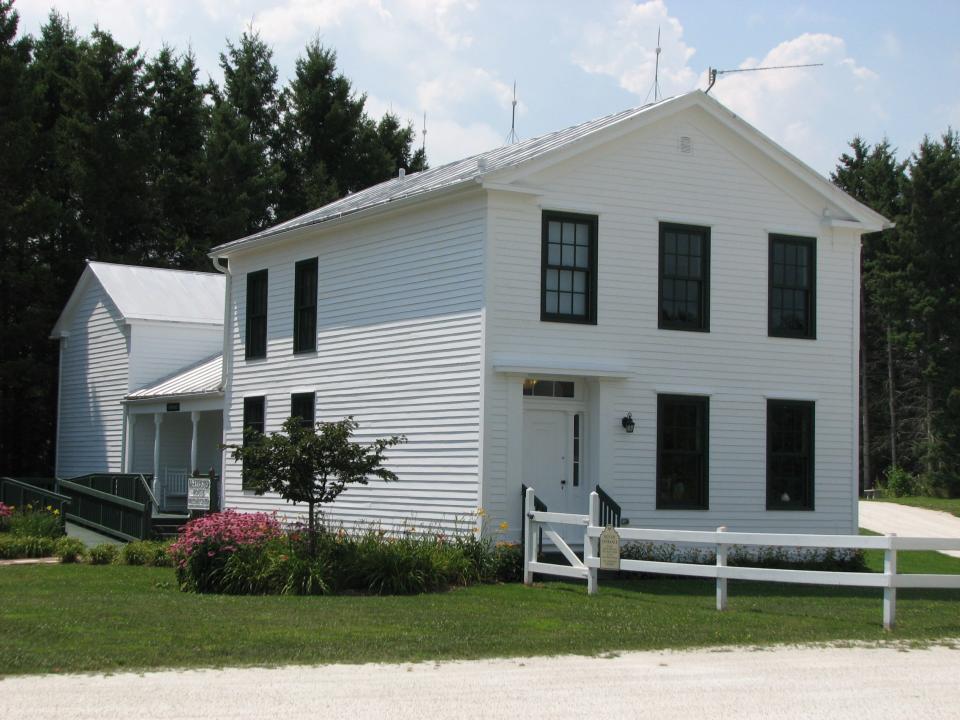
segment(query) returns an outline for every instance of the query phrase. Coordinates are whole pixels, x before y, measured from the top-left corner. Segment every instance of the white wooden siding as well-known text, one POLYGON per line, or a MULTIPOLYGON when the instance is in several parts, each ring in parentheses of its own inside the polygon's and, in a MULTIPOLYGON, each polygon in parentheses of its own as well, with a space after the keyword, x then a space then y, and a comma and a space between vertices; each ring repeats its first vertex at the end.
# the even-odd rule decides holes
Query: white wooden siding
POLYGON ((519 378, 493 372, 492 357, 497 354, 616 362, 630 368, 631 378, 590 383, 600 396, 590 448, 591 486, 598 482, 620 503, 632 526, 711 529, 724 524, 732 530, 845 533, 855 531, 856 454, 855 375, 858 236, 851 230, 833 230, 820 222, 825 203, 700 111, 666 120, 523 180, 546 191, 542 197, 491 191, 488 209, 488 263, 485 340, 484 503, 496 520, 518 521, 521 476, 510 447, 522 429, 509 423, 516 410, 519 378), (596 213, 599 217, 598 325, 594 326, 540 322, 541 213, 544 208, 596 213), (710 511, 655 510, 657 392, 710 392, 710 511), (766 512, 765 507, 766 395, 816 400, 816 512, 766 512), (657 329, 659 224, 661 220, 711 226, 710 333, 682 332, 657 329), (770 339, 767 332, 768 236, 772 231, 817 236, 817 340, 770 339), (630 410, 637 424, 634 434, 625 434, 619 421, 630 410), (692 138, 692 154, 678 152, 679 136, 692 138))
POLYGON ((120 470, 123 434, 123 416, 121 402, 127 390, 127 357, 128 337, 118 311, 97 281, 91 281, 88 285, 71 323, 68 337, 61 340, 61 366, 56 475, 68 478, 87 473, 120 470))
POLYGON ((200 325, 181 323, 137 322, 131 325, 131 346, 128 391, 133 391, 155 383, 159 380, 222 351, 223 341, 222 325, 200 325))
MULTIPOLYGON (((423 206, 418 211, 351 226, 332 233, 315 230, 273 249, 231 257, 232 286, 230 331, 233 370, 227 392, 226 443, 240 443, 244 396, 266 396, 266 431, 276 431, 289 414, 291 393, 315 390, 317 420, 336 420, 352 414, 360 422, 360 440, 401 433, 407 435, 407 443, 389 452, 390 466, 400 476, 397 483, 352 487, 327 511, 331 522, 450 526, 478 507, 483 239, 482 191, 476 190, 466 196, 423 206), (318 350, 314 353, 292 354, 294 262, 318 256, 318 350), (244 357, 246 273, 265 268, 269 269, 267 359, 246 361, 244 357)), ((227 457, 224 462, 226 504, 242 510, 277 510, 291 514, 298 511, 275 496, 260 497, 241 489, 240 467, 227 457)))

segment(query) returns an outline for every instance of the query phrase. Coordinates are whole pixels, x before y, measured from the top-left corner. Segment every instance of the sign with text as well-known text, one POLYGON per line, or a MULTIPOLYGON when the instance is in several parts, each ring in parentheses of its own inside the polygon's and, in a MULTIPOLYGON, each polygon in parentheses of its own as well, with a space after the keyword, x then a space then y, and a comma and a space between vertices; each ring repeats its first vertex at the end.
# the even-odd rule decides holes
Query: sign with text
POLYGON ((600 569, 607 570, 620 570, 620 537, 618 532, 611 526, 607 525, 600 535, 600 569))
POLYGON ((187 510, 193 510, 208 511, 210 507, 211 479, 207 477, 190 477, 188 479, 187 510))

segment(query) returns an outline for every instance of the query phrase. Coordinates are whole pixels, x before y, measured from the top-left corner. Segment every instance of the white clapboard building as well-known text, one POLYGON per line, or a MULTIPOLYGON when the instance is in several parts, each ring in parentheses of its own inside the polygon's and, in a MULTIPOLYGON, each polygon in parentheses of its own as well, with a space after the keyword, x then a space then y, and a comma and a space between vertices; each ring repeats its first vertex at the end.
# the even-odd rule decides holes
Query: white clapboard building
MULTIPOLYGON (((507 522, 517 538, 522 486, 531 486, 549 510, 584 513, 589 491, 600 486, 606 510, 631 526, 832 533, 856 532, 859 238, 889 224, 711 98, 699 91, 596 120, 422 172, 398 177, 261 232, 217 247, 210 255, 226 277, 224 372, 224 442, 240 444, 244 426, 274 432, 289 415, 324 421, 355 415, 361 439, 403 433, 408 442, 389 453, 400 482, 350 488, 326 513, 334 523, 450 527, 482 506, 493 523, 507 522)), ((224 460, 224 505, 242 510, 292 510, 280 498, 244 489, 240 465, 224 460)), ((61 443, 73 416, 61 418, 61 443)))
POLYGON ((89 261, 50 336, 60 342, 60 367, 55 475, 64 479, 92 473, 136 472, 153 475, 155 492, 163 510, 185 509, 187 476, 194 471, 220 473, 223 405, 221 358, 223 345, 224 279, 221 274, 188 272, 89 261))

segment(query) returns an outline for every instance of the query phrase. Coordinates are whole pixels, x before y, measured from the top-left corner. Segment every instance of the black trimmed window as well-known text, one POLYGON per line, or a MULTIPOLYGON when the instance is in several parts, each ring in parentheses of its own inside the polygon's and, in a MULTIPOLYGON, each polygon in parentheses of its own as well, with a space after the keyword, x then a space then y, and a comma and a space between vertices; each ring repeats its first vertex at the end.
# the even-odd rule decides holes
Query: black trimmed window
POLYGON ((769 336, 809 339, 816 338, 816 238, 779 235, 771 235, 769 239, 769 336))
POLYGON ((297 418, 300 422, 301 426, 307 428, 313 428, 315 424, 315 393, 311 392, 307 393, 296 393, 291 395, 291 404, 290 417, 297 418))
POLYGON ((657 509, 709 509, 708 478, 709 398, 700 396, 668 395, 657 395, 657 509))
POLYGON ((246 336, 245 359, 251 359, 266 358, 267 341, 267 308, 268 286, 268 271, 264 269, 247 275, 246 290, 246 336))
POLYGON ((815 403, 809 401, 775 400, 769 399, 767 405, 767 510, 814 510, 814 441, 815 403))
MULTIPOLYGON (((243 401, 243 446, 247 445, 265 432, 265 399, 262 395, 254 397, 245 397, 243 401)), ((242 473, 242 489, 251 489, 252 484, 244 466, 242 473)))
POLYGON ((542 222, 541 320, 592 324, 596 324, 597 246, 597 234, 598 222, 596 216, 551 212, 544 212, 542 222))
POLYGON ((317 258, 299 261, 295 265, 293 352, 315 352, 317 344, 317 298, 318 264, 317 258))
POLYGON ((658 328, 665 329, 709 332, 710 229, 705 227, 660 223, 659 244, 659 313, 658 328))

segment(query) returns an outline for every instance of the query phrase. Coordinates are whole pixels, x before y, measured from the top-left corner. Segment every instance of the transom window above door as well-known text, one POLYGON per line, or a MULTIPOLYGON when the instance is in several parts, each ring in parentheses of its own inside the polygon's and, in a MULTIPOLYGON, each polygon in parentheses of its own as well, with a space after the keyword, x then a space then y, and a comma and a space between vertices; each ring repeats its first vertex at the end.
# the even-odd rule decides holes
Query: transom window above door
POLYGON ((561 381, 537 379, 528 378, 524 380, 523 387, 523 395, 530 397, 569 398, 574 398, 575 394, 575 383, 572 381, 561 381))
POLYGON ((551 212, 543 212, 542 237, 541 320, 552 321, 596 324, 596 298, 597 218, 593 216, 551 212))

